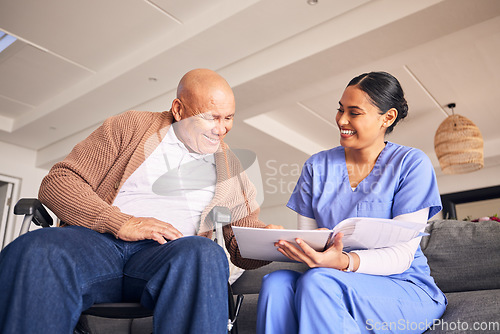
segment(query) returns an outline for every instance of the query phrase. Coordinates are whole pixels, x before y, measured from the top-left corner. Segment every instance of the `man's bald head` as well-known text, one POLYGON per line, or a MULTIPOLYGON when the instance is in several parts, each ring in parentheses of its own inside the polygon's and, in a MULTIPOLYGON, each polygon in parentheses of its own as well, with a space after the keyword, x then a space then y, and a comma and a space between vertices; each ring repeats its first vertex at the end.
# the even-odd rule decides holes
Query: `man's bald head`
POLYGON ((214 94, 219 98, 223 93, 227 98, 234 99, 234 96, 231 88, 224 78, 214 71, 207 69, 195 69, 186 73, 181 79, 177 88, 177 98, 194 104, 207 103, 206 99, 212 99, 214 94))
POLYGON ((225 79, 215 72, 207 69, 196 69, 190 71, 183 76, 179 83, 177 91, 177 98, 173 100, 171 109, 174 119, 174 125, 175 133, 179 139, 190 151, 203 154, 214 153, 219 146, 220 142, 231 129, 233 124, 233 119, 235 111, 235 104, 234 95, 231 88, 225 79))

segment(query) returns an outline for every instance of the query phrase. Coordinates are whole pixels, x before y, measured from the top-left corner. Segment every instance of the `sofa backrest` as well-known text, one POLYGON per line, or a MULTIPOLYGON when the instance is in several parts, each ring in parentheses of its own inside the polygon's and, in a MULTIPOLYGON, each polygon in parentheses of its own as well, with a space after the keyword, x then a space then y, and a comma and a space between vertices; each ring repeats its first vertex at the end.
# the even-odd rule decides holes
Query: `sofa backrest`
POLYGON ((430 235, 422 238, 421 247, 428 260, 432 275, 437 284, 443 292, 449 292, 492 289, 500 289, 500 223, 495 221, 475 222, 452 220, 437 220, 429 222, 426 230, 430 235))

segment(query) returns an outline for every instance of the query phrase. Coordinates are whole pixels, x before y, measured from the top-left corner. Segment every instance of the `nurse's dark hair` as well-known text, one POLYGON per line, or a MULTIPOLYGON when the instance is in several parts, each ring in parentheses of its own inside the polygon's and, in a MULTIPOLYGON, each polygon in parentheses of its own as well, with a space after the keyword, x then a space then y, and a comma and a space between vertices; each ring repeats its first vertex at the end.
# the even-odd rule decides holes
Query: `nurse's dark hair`
POLYGON ((408 107, 403 90, 398 80, 390 74, 386 72, 371 72, 362 74, 352 79, 347 86, 356 86, 367 94, 373 104, 381 110, 381 114, 385 114, 389 109, 394 108, 397 110, 397 118, 390 127, 386 131, 387 134, 391 132, 399 121, 407 116, 408 112, 408 107))

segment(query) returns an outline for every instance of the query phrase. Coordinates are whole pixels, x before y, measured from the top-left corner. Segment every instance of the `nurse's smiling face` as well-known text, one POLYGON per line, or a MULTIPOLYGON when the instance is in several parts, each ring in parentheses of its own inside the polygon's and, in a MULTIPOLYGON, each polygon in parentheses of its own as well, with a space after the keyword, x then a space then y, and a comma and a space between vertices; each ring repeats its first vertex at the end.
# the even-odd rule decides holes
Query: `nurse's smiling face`
POLYGON ((363 149, 372 147, 379 147, 384 144, 384 136, 388 125, 387 114, 382 115, 380 109, 373 104, 367 94, 356 86, 348 86, 345 90, 339 102, 339 108, 336 117, 336 121, 340 131, 340 143, 343 147, 355 149, 363 149))

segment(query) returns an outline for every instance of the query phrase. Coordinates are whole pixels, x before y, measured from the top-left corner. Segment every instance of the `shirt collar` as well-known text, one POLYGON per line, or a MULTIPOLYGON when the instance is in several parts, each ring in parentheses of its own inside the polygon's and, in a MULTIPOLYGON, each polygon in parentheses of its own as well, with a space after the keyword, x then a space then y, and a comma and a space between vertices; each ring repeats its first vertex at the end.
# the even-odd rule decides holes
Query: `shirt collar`
POLYGON ((211 163, 215 165, 215 163, 214 154, 204 154, 194 153, 190 152, 186 146, 179 139, 175 133, 174 127, 173 124, 172 124, 167 132, 164 139, 163 140, 166 144, 171 145, 173 145, 177 147, 181 150, 182 154, 186 154, 193 158, 197 160, 202 159, 207 162, 211 163))

